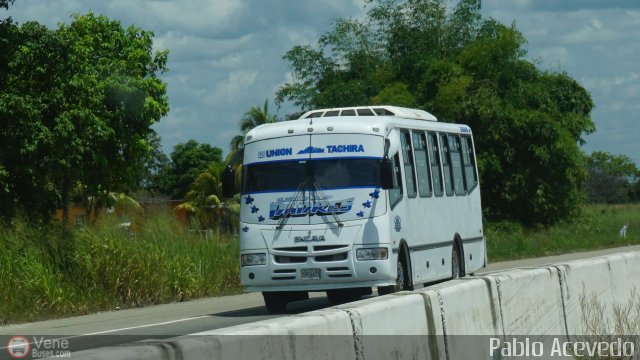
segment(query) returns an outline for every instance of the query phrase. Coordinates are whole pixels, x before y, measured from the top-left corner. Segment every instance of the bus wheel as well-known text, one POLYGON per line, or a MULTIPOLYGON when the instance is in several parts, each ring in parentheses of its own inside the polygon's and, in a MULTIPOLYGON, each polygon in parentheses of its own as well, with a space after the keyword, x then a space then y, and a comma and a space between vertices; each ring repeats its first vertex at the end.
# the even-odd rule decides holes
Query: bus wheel
POLYGON ((452 265, 452 279, 457 279, 461 277, 460 255, 459 247, 457 242, 455 242, 453 247, 452 256, 451 267, 452 265))
POLYGON ((407 282, 408 272, 407 267, 407 263, 404 255, 399 255, 397 263, 397 271, 396 284, 390 286, 378 287, 378 295, 384 295, 389 294, 397 291, 408 290, 409 288, 407 282))
POLYGON ((267 311, 271 314, 283 314, 286 310, 288 299, 285 293, 281 292, 262 292, 267 311))

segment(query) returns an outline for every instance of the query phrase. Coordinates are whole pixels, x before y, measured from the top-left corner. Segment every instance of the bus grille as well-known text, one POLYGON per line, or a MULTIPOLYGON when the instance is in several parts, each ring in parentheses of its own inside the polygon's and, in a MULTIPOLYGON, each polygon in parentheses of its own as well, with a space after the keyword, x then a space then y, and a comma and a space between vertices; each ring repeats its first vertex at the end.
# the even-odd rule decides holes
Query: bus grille
POLYGON ((321 262, 342 261, 347 259, 348 254, 349 253, 345 252, 344 253, 329 255, 316 256, 314 261, 321 262))
POLYGON ((307 257, 299 256, 285 256, 277 255, 274 257, 276 263, 284 264, 297 263, 304 263, 307 261, 307 257))
POLYGON ((308 250, 309 249, 305 246, 295 246, 293 247, 286 247, 274 248, 273 250, 279 251, 292 252, 305 252, 305 254, 308 250))
POLYGON ((348 247, 348 245, 319 245, 313 247, 314 251, 323 251, 339 249, 348 247))

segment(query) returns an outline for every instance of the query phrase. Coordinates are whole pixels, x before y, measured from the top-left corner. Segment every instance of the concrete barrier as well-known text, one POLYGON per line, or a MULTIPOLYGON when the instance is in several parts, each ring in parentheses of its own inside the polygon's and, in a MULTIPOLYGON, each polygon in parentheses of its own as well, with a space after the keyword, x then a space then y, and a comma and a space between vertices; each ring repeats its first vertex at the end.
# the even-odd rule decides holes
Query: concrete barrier
POLYGON ((555 267, 542 267, 536 268, 516 269, 492 274, 487 276, 496 285, 502 317, 504 335, 513 336, 537 334, 552 335, 563 335, 567 333, 566 329, 559 274, 555 267))
POLYGON ((425 308, 432 312, 426 317, 433 323, 432 327, 437 328, 437 344, 439 358, 458 359, 479 358, 477 349, 485 348, 487 344, 487 337, 471 336, 465 335, 487 335, 502 338, 503 332, 497 289, 494 282, 484 277, 457 280, 418 291, 423 297, 426 304, 425 308))
POLYGON ((637 295, 640 295, 640 253, 636 252, 631 252, 612 255, 608 256, 611 271, 612 285, 614 299, 621 304, 626 304, 631 300, 632 294, 635 291, 637 295))
POLYGON ((418 291, 424 296, 426 301, 431 302, 429 308, 435 311, 433 315, 436 324, 442 324, 442 329, 439 333, 451 335, 503 335, 502 319, 499 306, 498 291, 495 283, 490 278, 482 276, 457 280, 418 291))
POLYGON ((352 319, 347 312, 334 309, 324 309, 303 314, 284 317, 194 334, 196 336, 205 336, 215 342, 215 350, 209 353, 210 359, 258 359, 262 358, 275 359, 292 359, 303 358, 305 354, 317 354, 318 358, 337 359, 354 359, 356 348, 353 333, 352 319))
POLYGON ((353 331, 356 347, 357 359, 440 359, 437 337, 432 335, 442 334, 440 330, 434 326, 434 322, 426 315, 432 313, 425 308, 425 300, 420 294, 408 292, 401 292, 381 297, 376 297, 339 306, 336 308, 348 313, 352 320, 353 331))
POLYGON ((635 252, 610 255, 605 257, 568 262, 556 265, 560 273, 567 326, 567 330, 570 335, 588 335, 590 331, 587 327, 594 325, 593 321, 601 321, 594 317, 600 317, 599 312, 604 312, 605 318, 600 318, 610 324, 604 327, 612 327, 613 308, 627 305, 634 296, 640 295, 640 254, 635 252), (600 309, 593 308, 599 306, 600 309))
POLYGON ((381 335, 426 335, 434 333, 434 329, 430 329, 427 322, 424 299, 419 294, 408 292, 401 292, 381 297, 374 297, 359 301, 337 306, 336 308, 349 314, 352 320, 354 334, 381 335))
POLYGON ((354 359, 356 349, 351 318, 347 312, 329 308, 306 313, 208 331, 159 342, 150 341, 108 348, 78 352, 73 354, 74 358, 98 360, 115 359, 187 359, 191 360, 210 359, 300 359, 312 354, 315 359, 354 359))
POLYGON ((611 307, 614 302, 614 293, 613 288, 614 280, 610 265, 610 257, 599 258, 572 262, 555 265, 559 272, 567 329, 568 334, 577 335, 587 334, 587 330, 584 328, 583 319, 583 303, 592 299, 607 307, 611 307))

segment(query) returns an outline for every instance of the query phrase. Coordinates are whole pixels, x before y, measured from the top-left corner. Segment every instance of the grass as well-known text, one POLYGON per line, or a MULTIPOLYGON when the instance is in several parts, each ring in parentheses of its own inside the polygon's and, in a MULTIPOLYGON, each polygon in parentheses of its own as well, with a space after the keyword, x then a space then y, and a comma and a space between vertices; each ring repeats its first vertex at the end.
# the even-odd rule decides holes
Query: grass
MULTIPOLYGON (((33 225, 17 219, 12 225, 0 225, 0 324, 39 320, 48 318, 84 314, 99 311, 136 307, 241 292, 239 277, 239 246, 236 237, 220 236, 207 239, 199 233, 190 232, 169 212, 155 212, 135 220, 135 236, 118 227, 116 220, 73 231, 66 237, 59 226, 51 225, 33 225)), ((489 260, 494 261, 532 257, 640 243, 640 205, 596 205, 586 207, 581 217, 572 222, 546 228, 526 229, 516 224, 506 222, 485 224, 489 260), (627 238, 621 238, 618 232, 622 224, 628 224, 627 238)))
POLYGON ((11 226, 0 226, 0 299, 0 324, 37 320, 60 316, 84 314, 96 311, 135 307, 240 292, 237 238, 221 237, 206 241, 200 234, 189 232, 170 213, 156 213, 139 222, 134 236, 117 226, 115 222, 73 231, 69 236, 64 236, 60 227, 50 225, 35 227, 18 220, 11 226))
POLYGON ((636 289, 632 289, 629 300, 625 303, 616 302, 609 308, 600 302, 595 294, 588 295, 584 293, 580 296, 581 315, 584 335, 578 336, 578 340, 587 343, 613 343, 612 348, 607 351, 603 351, 603 356, 586 357, 590 359, 637 359, 636 355, 629 352, 637 352, 640 347, 640 294, 637 293, 636 289), (616 347, 618 341, 628 344, 620 348, 616 347))
POLYGON ((584 208, 581 215, 572 222, 559 224, 551 227, 532 229, 527 229, 517 224, 508 222, 492 223, 485 223, 485 233, 487 240, 487 249, 489 260, 493 262, 506 260, 555 255, 564 253, 640 244, 640 204, 626 204, 624 205, 589 205, 584 208), (622 238, 619 234, 619 230, 624 224, 628 224, 626 237, 622 238))

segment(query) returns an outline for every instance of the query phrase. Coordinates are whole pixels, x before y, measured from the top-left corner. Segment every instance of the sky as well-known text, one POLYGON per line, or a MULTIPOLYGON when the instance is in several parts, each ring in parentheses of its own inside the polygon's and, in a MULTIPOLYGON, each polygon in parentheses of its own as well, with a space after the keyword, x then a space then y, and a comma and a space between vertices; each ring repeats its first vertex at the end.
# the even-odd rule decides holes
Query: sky
MULTIPOLYGON (((315 45, 319 36, 330 30, 336 18, 362 18, 367 10, 362 0, 56 0, 16 0, 8 11, 0 10, 0 17, 11 16, 18 24, 33 20, 52 28, 70 21, 71 14, 91 12, 121 21, 123 26, 134 25, 154 32, 154 47, 158 50, 170 49, 168 72, 160 76, 168 85, 170 113, 153 127, 162 138, 163 148, 168 154, 175 144, 193 139, 219 147, 228 153, 230 139, 239 133, 239 121, 250 106, 260 106, 268 99, 270 111, 282 118, 298 109, 287 103, 278 108, 274 102, 276 90, 291 79, 291 68, 281 57, 295 45, 315 45)), ((640 32, 640 0, 482 0, 482 14, 508 25, 514 24, 527 40, 527 58, 538 63, 539 67, 546 70, 567 72, 591 93, 596 107, 591 114, 598 130, 584 139, 588 142, 583 147, 586 152, 601 151, 630 156, 640 167, 640 32)))

